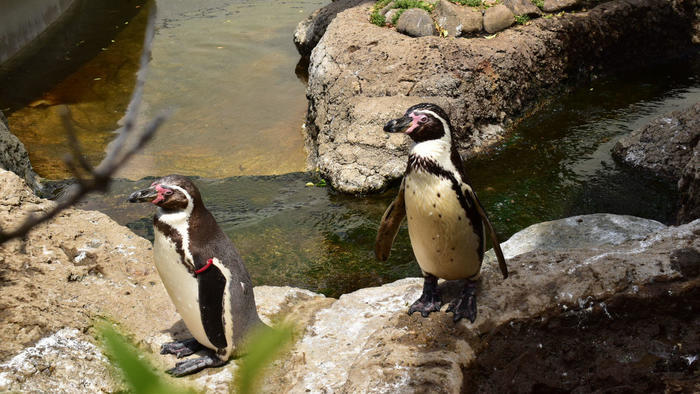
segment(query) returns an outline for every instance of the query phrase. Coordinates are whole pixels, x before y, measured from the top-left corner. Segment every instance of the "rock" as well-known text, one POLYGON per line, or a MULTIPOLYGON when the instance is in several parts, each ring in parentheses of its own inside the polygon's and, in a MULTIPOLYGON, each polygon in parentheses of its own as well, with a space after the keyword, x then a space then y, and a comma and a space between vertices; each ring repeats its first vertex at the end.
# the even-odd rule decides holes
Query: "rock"
POLYGON ((672 112, 654 120, 640 129, 636 130, 618 141, 613 148, 612 154, 616 159, 629 166, 643 170, 657 176, 666 178, 677 182, 681 177, 687 164, 694 155, 700 155, 697 145, 700 140, 700 102, 684 110, 672 112))
POLYGON ((25 349, 6 362, 0 364, 0 391, 33 392, 110 392, 121 385, 111 377, 107 359, 97 347, 89 341, 86 335, 75 329, 64 328, 51 335, 41 339, 35 345, 25 349))
POLYGON ((483 26, 483 17, 480 10, 476 10, 470 7, 464 7, 458 6, 446 0, 441 0, 437 4, 433 13, 437 24, 443 29, 447 31, 450 37, 456 37, 466 33, 472 33, 480 31, 483 26))
POLYGON ((677 215, 677 222, 681 224, 690 222, 696 219, 700 218, 700 142, 699 140, 693 151, 693 155, 684 168, 682 175, 678 183, 678 187, 680 196, 679 211, 677 215))
POLYGON ((37 181, 37 177, 32 168, 27 151, 21 141, 9 131, 7 120, 2 112, 0 112, 0 168, 14 172, 21 177, 37 192, 41 187, 37 181))
POLYGON ((462 31, 462 35, 471 33, 475 33, 480 32, 483 28, 483 16, 481 10, 468 7, 457 7, 456 12, 459 18, 459 20, 462 26, 461 31, 462 31))
POLYGON ((607 72, 634 64, 677 56, 690 48, 687 25, 690 15, 684 5, 672 6, 664 0, 627 1, 617 0, 601 4, 589 11, 555 18, 540 18, 525 26, 507 30, 489 40, 481 38, 446 40, 437 37, 411 38, 390 29, 373 26, 368 23, 368 4, 352 7, 339 14, 329 26, 310 59, 307 95, 309 103, 304 134, 310 162, 339 191, 349 193, 366 193, 384 189, 403 174, 410 144, 407 137, 382 133, 382 125, 393 116, 398 116, 410 105, 425 101, 435 102, 444 107, 450 116, 455 140, 462 155, 467 157, 499 141, 504 134, 495 134, 539 100, 543 94, 551 94, 552 87, 593 72, 607 72), (644 46, 623 45, 624 42, 645 42, 644 46), (357 107, 367 112, 359 116, 357 107))
POLYGON ((602 214, 595 214, 576 216, 563 219, 539 223, 528 227, 515 234, 507 241, 501 244, 505 258, 511 258, 521 254, 533 251, 551 251, 571 249, 597 248, 602 245, 608 246, 616 245, 633 240, 642 240, 650 235, 666 228, 665 224, 652 220, 624 215, 602 214))
POLYGON ((397 31, 413 37, 431 36, 436 34, 434 23, 428 12, 422 9, 415 8, 411 8, 402 13, 397 23, 397 31))
POLYGON ((544 0, 542 10, 546 12, 551 13, 569 9, 573 8, 579 5, 580 0, 544 0))
POLYGON ((455 37, 462 35, 462 25, 457 12, 458 6, 446 0, 441 0, 436 3, 433 13, 437 25, 442 29, 447 32, 448 36, 455 37))
POLYGON ((502 4, 486 9, 483 20, 484 30, 489 33, 496 33, 509 27, 515 23, 514 15, 509 8, 502 4))
POLYGON ((697 103, 683 110, 671 112, 655 119, 643 127, 621 138, 614 146, 612 152, 614 158, 625 164, 656 176, 677 182, 680 195, 679 211, 677 215, 677 223, 687 223, 700 217, 700 103, 697 103))
POLYGON ((326 6, 315 11, 308 17, 304 20, 300 22, 295 30, 293 39, 299 53, 303 56, 308 56, 321 38, 325 32, 326 28, 339 12, 362 3, 362 0, 335 0, 326 6))
MULTIPOLYGON (((359 290, 342 296, 328 308, 320 311, 277 372, 285 376, 275 380, 280 386, 268 386, 265 391, 273 392, 284 388, 291 392, 464 392, 467 383, 474 392, 489 384, 509 384, 513 378, 530 387, 548 378, 546 373, 523 380, 512 372, 494 382, 481 382, 482 386, 474 385, 473 374, 491 373, 477 370, 475 364, 484 356, 500 358, 505 363, 519 359, 505 348, 492 356, 489 341, 500 332, 522 324, 543 327, 563 321, 574 329, 548 339, 548 351, 560 341, 571 341, 570 349, 590 345, 586 325, 601 319, 606 328, 612 323, 626 328, 625 322, 645 312, 655 305, 654 310, 667 310, 673 316, 697 296, 700 282, 692 269, 700 262, 688 260, 700 252, 700 220, 680 227, 668 227, 642 219, 609 215, 595 215, 570 218, 535 226, 509 240, 511 254, 528 251, 509 258, 511 277, 503 281, 492 255, 484 262, 479 299, 479 315, 474 325, 464 321, 454 325, 450 315, 440 312, 425 318, 405 314, 408 306, 421 295, 422 279, 409 278, 379 287, 359 290), (673 294, 674 300, 655 301, 659 294, 673 294), (583 241, 580 247, 571 248, 580 237, 583 241), (552 243, 546 242, 550 234, 557 235, 552 243), (599 235, 589 233, 600 225, 599 235)), ((664 350, 680 356, 700 350, 692 324, 681 319, 679 331, 664 341, 664 350), (678 342, 685 351, 672 350, 678 342)), ((602 370, 594 376, 603 383, 598 388, 659 380, 652 363, 611 380, 602 370)), ((587 369, 557 381, 552 391, 584 391, 591 376, 587 369)), ((655 352, 654 343, 669 332, 660 327, 668 318, 660 313, 653 322, 658 334, 637 333, 652 340, 637 343, 635 351, 655 352)), ((611 360, 608 368, 624 368, 630 363, 624 358, 608 359, 610 348, 602 340, 597 352, 584 355, 611 360)), ((576 371, 575 363, 567 363, 565 354, 556 359, 547 359, 565 372, 576 371)), ((442 282, 441 287, 445 301, 459 292, 453 282, 442 282)), ((606 340, 613 343, 630 337, 627 329, 607 334, 606 340)), ((692 378, 692 369, 681 368, 681 375, 666 375, 675 379, 692 378)), ((536 348, 537 342, 528 345, 536 348)))
POLYGON ((452 3, 446 0, 441 0, 436 3, 433 13, 436 23, 441 29, 445 30, 450 37, 456 37, 462 35, 461 24, 455 10, 458 7, 452 3))
POLYGON ((542 15, 542 11, 529 0, 504 0, 502 4, 506 6, 514 15, 526 15, 532 17, 534 17, 542 15))

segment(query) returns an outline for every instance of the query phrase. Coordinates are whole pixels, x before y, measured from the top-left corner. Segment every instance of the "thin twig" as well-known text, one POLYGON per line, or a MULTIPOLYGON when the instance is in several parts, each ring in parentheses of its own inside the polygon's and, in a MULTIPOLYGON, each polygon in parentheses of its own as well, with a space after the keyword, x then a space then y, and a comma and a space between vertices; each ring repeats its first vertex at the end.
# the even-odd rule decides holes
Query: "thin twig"
POLYGON ((97 167, 93 169, 86 160, 77 139, 69 111, 62 111, 61 115, 71 150, 71 156, 64 161, 78 181, 76 187, 70 191, 52 208, 41 215, 29 215, 20 226, 9 232, 0 231, 0 244, 12 239, 20 237, 24 238, 34 227, 55 217, 62 211, 72 206, 80 201, 88 194, 96 191, 105 192, 112 180, 112 176, 136 153, 147 144, 168 116, 165 114, 159 115, 139 130, 136 130, 136 121, 141 105, 146 74, 148 69, 155 29, 155 4, 150 8, 144 41, 143 50, 140 59, 140 68, 134 90, 124 120, 124 124, 118 136, 108 149, 106 156, 97 167), (76 162, 89 176, 84 178, 77 167, 76 162), (126 141, 133 141, 129 146, 126 141))

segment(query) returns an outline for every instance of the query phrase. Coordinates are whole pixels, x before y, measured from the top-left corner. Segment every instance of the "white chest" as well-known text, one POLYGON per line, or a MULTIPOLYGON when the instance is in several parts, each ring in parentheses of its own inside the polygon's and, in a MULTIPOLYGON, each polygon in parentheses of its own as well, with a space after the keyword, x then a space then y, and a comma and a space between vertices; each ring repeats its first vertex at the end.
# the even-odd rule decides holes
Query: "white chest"
POLYGON ((177 249, 175 244, 156 228, 154 228, 154 259, 156 268, 171 299, 188 329, 195 339, 203 345, 212 349, 217 349, 209 340, 203 327, 199 305, 199 291, 197 279, 187 270, 177 249))
POLYGON ((445 279, 462 279, 471 277, 478 273, 480 266, 478 251, 480 240, 472 228, 471 223, 459 201, 451 181, 424 171, 412 171, 406 176, 405 189, 405 196, 409 235, 415 256, 423 271, 445 279))

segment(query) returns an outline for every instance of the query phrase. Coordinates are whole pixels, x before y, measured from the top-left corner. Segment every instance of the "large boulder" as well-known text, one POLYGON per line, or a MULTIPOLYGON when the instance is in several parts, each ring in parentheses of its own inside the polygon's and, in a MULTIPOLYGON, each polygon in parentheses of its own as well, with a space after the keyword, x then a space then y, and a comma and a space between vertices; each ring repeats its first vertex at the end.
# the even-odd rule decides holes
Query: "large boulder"
POLYGON ((655 119, 643 127, 621 138, 615 145, 612 152, 614 157, 623 163, 635 168, 643 170, 656 176, 667 178, 677 182, 680 178, 689 160, 700 152, 693 153, 700 138, 700 101, 690 107, 683 110, 671 112, 655 119))
POLYGON ((700 102, 685 109, 666 114, 652 121, 641 128, 620 139, 612 149, 613 156, 622 163, 652 175, 677 183, 680 196, 679 211, 677 215, 677 223, 687 223, 700 217, 700 102))
POLYGON ((411 8, 403 12, 400 16, 397 22, 397 31, 412 37, 432 36, 436 34, 434 23, 429 13, 423 9, 415 8, 411 8))
POLYGON ((40 190, 40 186, 37 180, 37 176, 32 168, 27 151, 21 141, 14 135, 10 132, 7 120, 2 112, 0 112, 0 168, 14 172, 21 177, 36 191, 40 190))
POLYGON ((680 195, 679 211, 677 215, 677 223, 686 223, 694 220, 700 218, 700 142, 699 140, 693 151, 693 154, 684 169, 681 177, 678 183, 678 187, 680 195))
POLYGON ((677 7, 664 0, 618 1, 605 2, 588 11, 551 18, 538 18, 528 25, 505 30, 493 38, 445 39, 437 37, 409 37, 390 29, 372 25, 367 21, 373 2, 366 2, 338 13, 310 57, 307 97, 309 102, 305 132, 310 159, 337 190, 350 193, 365 193, 383 189, 403 174, 410 144, 407 137, 399 135, 387 136, 382 130, 383 123, 399 115, 410 105, 426 101, 440 104, 450 115, 456 142, 461 153, 466 156, 476 154, 500 140, 507 125, 541 97, 565 81, 593 72, 605 71, 648 60, 668 58, 690 48, 690 17, 684 0, 677 7), (625 45, 626 42, 644 42, 646 45, 625 45))
MULTIPOLYGON (((527 228, 527 236, 518 236, 502 245, 518 254, 509 258, 511 277, 503 281, 491 252, 484 265, 479 296, 479 314, 474 324, 464 321, 454 324, 450 315, 438 311, 427 318, 406 315, 407 307, 421 295, 422 279, 409 278, 379 287, 363 289, 342 296, 328 308, 320 311, 277 372, 274 381, 280 386, 268 386, 268 391, 303 392, 462 392, 466 390, 494 392, 535 391, 544 384, 553 392, 587 390, 589 379, 599 382, 601 390, 627 385, 647 392, 667 376, 669 381, 693 377, 693 369, 679 363, 685 354, 696 354, 700 349, 699 335, 692 325, 700 319, 693 311, 697 302, 699 261, 691 259, 700 253, 700 221, 676 228, 641 219, 611 215, 578 216, 527 228), (497 347, 503 356, 500 364, 481 371, 481 357, 498 358, 490 346, 490 340, 513 328, 524 326, 545 327, 542 353, 558 352, 557 343, 567 341, 567 348, 560 354, 539 361, 528 345, 538 350, 538 343, 518 343, 519 348, 497 347), (629 328, 605 333, 598 346, 592 346, 587 337, 598 336, 598 321, 605 329, 611 322, 625 328, 629 322, 648 320, 656 330, 634 331, 638 337, 623 350, 612 349, 607 343, 629 342, 629 328), (498 376, 499 369, 519 363, 518 352, 526 354, 530 363, 553 363, 559 375, 569 372, 567 379, 557 379, 548 373, 519 376, 509 368, 498 376), (636 360, 662 353, 664 362, 672 365, 659 374, 654 363, 630 365, 624 353, 633 354, 636 360), (569 361, 583 357, 592 360, 606 360, 606 368, 592 372, 569 361), (571 323, 568 319, 574 320, 572 330, 547 337, 547 327, 571 323), (620 372, 615 379, 609 380, 608 367, 620 372), (478 378, 480 374, 495 374, 495 381, 478 378), (578 248, 575 241, 579 236, 585 240, 578 248), (657 316, 648 316, 647 310, 657 311, 657 316), (487 390, 489 385, 506 388, 487 390)), ((444 282, 441 287, 445 300, 459 292, 454 282, 444 282)))
POLYGON ((509 8, 502 4, 486 9, 483 20, 484 30, 489 33, 495 33, 503 30, 509 27, 515 23, 514 15, 509 8))

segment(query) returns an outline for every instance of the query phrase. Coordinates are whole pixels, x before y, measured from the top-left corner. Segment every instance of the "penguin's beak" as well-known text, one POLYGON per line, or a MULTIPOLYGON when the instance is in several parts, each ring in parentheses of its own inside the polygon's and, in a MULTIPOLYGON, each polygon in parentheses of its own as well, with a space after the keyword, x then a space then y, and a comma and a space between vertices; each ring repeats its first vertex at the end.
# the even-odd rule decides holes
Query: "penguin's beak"
POLYGON ((401 132, 405 132, 412 124, 412 118, 408 116, 404 116, 404 117, 392 120, 385 125, 383 131, 393 133, 401 132))
POLYGON ((158 192, 155 187, 149 187, 149 188, 137 191, 129 195, 128 201, 132 203, 141 202, 150 202, 154 200, 158 196, 158 192))

